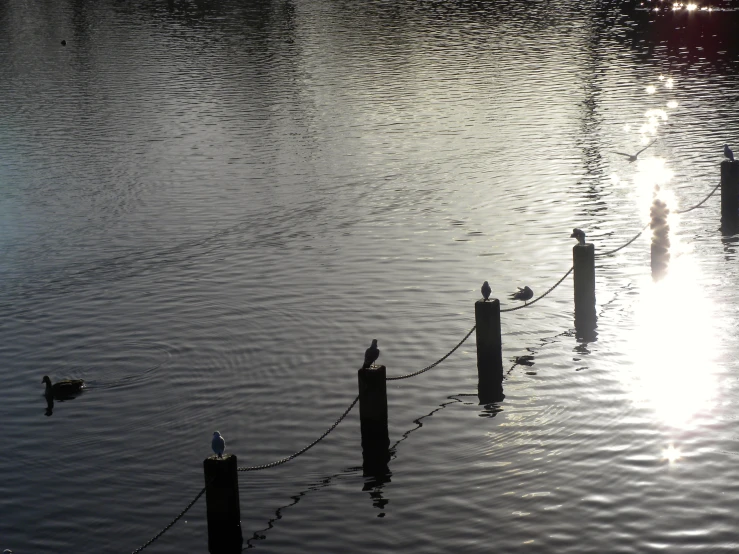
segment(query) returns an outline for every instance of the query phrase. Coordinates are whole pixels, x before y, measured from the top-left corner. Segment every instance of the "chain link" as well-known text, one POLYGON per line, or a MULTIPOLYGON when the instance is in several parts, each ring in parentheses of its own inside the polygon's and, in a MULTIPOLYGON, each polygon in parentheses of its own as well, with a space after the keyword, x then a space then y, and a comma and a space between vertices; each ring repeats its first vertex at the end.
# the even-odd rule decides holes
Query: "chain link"
POLYGON ((514 311, 530 307, 532 305, 539 300, 545 297, 564 281, 564 280, 573 270, 573 266, 551 287, 544 293, 540 296, 534 300, 523 305, 512 308, 504 309, 499 310, 501 313, 514 311))

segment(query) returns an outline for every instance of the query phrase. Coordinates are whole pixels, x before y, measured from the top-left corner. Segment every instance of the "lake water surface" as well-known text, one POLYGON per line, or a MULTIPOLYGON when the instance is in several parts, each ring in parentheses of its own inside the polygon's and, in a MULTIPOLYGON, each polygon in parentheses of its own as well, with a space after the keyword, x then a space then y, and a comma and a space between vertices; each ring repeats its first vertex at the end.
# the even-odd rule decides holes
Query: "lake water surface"
MULTIPOLYGON (((600 253, 622 246, 648 223, 655 186, 670 209, 670 264, 663 279, 651 275, 649 230, 617 254, 596 259, 598 336, 584 342, 574 331, 572 277, 530 308, 502 314, 505 400, 482 406, 478 398, 475 335, 440 365, 418 377, 387 383, 392 460, 385 476, 364 476, 357 409, 307 454, 271 470, 239 473, 244 546, 271 553, 715 552, 739 550, 739 378, 737 236, 721 235, 719 194, 689 213, 675 214, 702 201, 718 182, 724 142, 739 150, 739 14, 720 1, 713 10, 647 11, 628 1, 574 0, 427 1, 335 0, 105 0, 3 1, 0 5, 0 317, 0 546, 16 553, 129 553, 159 533, 203 488, 202 464, 217 428, 243 467, 269 463, 297 451, 321 435, 354 400, 363 352, 376 337, 389 376, 415 372, 446 354, 472 328, 481 283, 487 279, 505 309, 516 305, 507 295, 526 284, 539 296, 565 274, 572 264, 572 227, 581 227, 600 253), (41 376, 85 379, 87 391, 46 411, 41 376), (656 139, 633 163, 615 152, 634 153, 656 139)), ((205 505, 203 498, 145 552, 207 552, 205 505)))

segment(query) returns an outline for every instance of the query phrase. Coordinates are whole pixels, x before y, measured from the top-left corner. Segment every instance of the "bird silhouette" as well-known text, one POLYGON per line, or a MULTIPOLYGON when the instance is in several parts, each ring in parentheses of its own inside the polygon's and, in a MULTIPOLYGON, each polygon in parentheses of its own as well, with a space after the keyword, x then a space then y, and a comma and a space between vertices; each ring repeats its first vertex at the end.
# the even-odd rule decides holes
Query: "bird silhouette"
POLYGON ((585 243, 585 234, 582 230, 578 228, 574 228, 570 238, 575 238, 577 239, 579 244, 582 245, 586 244, 585 243))
POLYGON ((630 154, 619 152, 614 152, 614 153, 627 157, 630 164, 631 163, 637 161, 637 158, 639 154, 640 154, 652 145, 658 140, 656 139, 650 143, 635 154, 630 154))
POLYGON ((361 369, 369 369, 374 362, 379 358, 380 352, 377 346, 377 339, 373 339, 370 347, 366 350, 364 359, 364 363, 361 369))
POLYGON ((80 379, 76 380, 69 379, 60 381, 52 385, 50 378, 48 376, 44 376, 41 382, 46 384, 45 391, 45 395, 47 399, 54 398, 61 400, 70 398, 81 392, 84 387, 84 381, 80 379))
POLYGON ((486 281, 485 280, 481 288, 481 292, 485 301, 487 301, 488 300, 491 293, 491 288, 488 282, 486 281))
POLYGON ((225 440, 223 436, 216 430, 213 434, 212 442, 211 446, 214 453, 220 458, 222 457, 225 450, 225 440))
POLYGON ((524 288, 518 287, 518 291, 512 294, 511 294, 510 298, 514 300, 523 300, 525 303, 533 297, 533 291, 530 287, 526 286, 524 288))
POLYGON ((724 146, 724 156, 730 160, 730 161, 734 161, 734 156, 733 152, 727 143, 724 146))

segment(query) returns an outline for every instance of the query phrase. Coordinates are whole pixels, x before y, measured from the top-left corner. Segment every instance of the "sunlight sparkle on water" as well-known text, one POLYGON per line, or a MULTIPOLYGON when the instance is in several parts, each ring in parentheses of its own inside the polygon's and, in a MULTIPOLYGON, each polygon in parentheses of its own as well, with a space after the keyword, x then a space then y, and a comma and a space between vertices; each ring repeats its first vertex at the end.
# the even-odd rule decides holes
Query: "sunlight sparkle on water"
MULTIPOLYGON (((634 402, 650 407, 658 418, 668 425, 682 428, 689 427, 695 416, 711 408, 718 385, 711 354, 719 350, 713 300, 699 285, 700 279, 699 264, 693 259, 691 249, 680 241, 677 233, 681 217, 674 212, 679 209, 674 193, 663 189, 658 194, 672 211, 668 217, 670 245, 670 258, 666 275, 656 282, 649 274, 639 281, 640 295, 634 308, 634 329, 630 331, 628 342, 633 358, 633 373, 624 372, 626 383, 631 389, 634 402)), ((640 175, 635 180, 637 200, 641 210, 647 212, 652 201, 655 179, 666 185, 672 175, 660 159, 649 159, 640 163, 640 175)), ((644 235, 652 236, 648 229, 644 235)))
POLYGON ((646 87, 646 90, 647 94, 653 94, 656 92, 656 88, 654 85, 650 85, 646 87))
POLYGON ((665 459, 669 461, 669 463, 674 463, 680 459, 681 455, 680 451, 671 444, 667 448, 662 451, 662 459, 665 459))
POLYGON ((678 102, 673 100, 668 102, 667 105, 668 108, 675 108, 678 106, 678 102))

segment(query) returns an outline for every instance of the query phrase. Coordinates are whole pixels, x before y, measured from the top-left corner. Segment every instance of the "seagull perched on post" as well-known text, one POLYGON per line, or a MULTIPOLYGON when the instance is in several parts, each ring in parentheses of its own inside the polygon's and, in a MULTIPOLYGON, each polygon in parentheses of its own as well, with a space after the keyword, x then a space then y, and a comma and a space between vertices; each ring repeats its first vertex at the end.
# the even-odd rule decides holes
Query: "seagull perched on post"
POLYGON ((369 369, 374 362, 379 358, 380 352, 377 346, 377 339, 373 339, 370 347, 366 350, 365 354, 364 363, 361 369, 369 369))
POLYGON ((511 294, 510 298, 514 300, 523 300, 525 303, 533 297, 533 291, 530 287, 526 286, 524 288, 518 287, 518 292, 511 294))
POLYGON ((485 280, 481 288, 481 292, 485 301, 487 301, 488 300, 491 293, 491 288, 488 282, 486 281, 485 280))
POLYGON ((655 143, 657 139, 653 140, 653 141, 633 155, 625 153, 619 152, 614 152, 614 153, 627 157, 630 164, 631 163, 637 161, 637 159, 638 155, 655 143))
POLYGON ((217 431, 213 432, 212 445, 212 449, 215 454, 221 459, 225 450, 225 440, 223 436, 217 431))
POLYGON ((734 155, 728 144, 724 144, 724 156, 730 160, 730 161, 734 161, 734 155))
POLYGON ((582 230, 578 228, 574 228, 570 238, 575 238, 579 241, 577 242, 581 245, 585 245, 585 234, 582 230))

